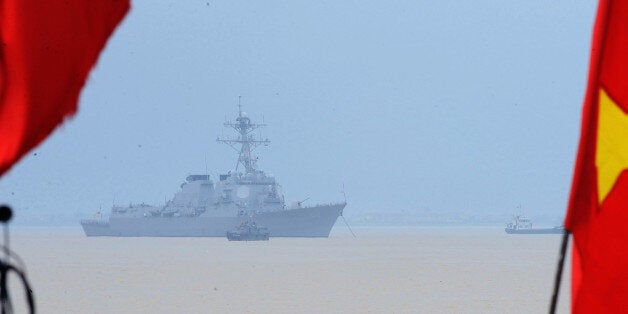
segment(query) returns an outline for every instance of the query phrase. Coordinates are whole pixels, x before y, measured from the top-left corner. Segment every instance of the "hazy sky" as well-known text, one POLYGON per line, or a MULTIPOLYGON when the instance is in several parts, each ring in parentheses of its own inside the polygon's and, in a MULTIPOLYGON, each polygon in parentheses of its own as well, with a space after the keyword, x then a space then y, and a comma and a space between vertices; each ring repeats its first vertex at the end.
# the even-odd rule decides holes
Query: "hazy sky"
POLYGON ((133 8, 111 39, 82 94, 78 114, 0 180, 0 201, 14 205, 17 217, 47 216, 51 213, 90 217, 100 206, 107 211, 112 203, 142 202, 160 204, 172 196, 189 173, 205 173, 205 163, 213 178, 234 168, 237 156, 232 149, 214 140, 223 134, 223 121, 236 115, 238 94, 249 117, 269 124, 261 133, 272 141, 270 146, 257 149, 260 168, 275 175, 284 188, 287 201, 311 197, 310 204, 341 200, 340 188, 345 184, 349 204, 345 212, 396 211, 423 208, 447 211, 456 210, 513 214, 519 204, 528 213, 564 214, 579 132, 581 103, 584 95, 595 1, 410 1, 133 1, 133 8))

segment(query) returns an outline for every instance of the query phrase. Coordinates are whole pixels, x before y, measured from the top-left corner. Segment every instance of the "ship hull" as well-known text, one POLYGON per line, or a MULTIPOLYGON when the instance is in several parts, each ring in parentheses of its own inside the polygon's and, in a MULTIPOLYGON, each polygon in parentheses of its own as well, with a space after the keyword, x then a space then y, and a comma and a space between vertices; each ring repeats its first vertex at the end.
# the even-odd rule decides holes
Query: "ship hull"
POLYGON ((505 228, 506 233, 511 234, 562 234, 566 231, 565 230, 564 228, 543 228, 521 229, 517 229, 505 228))
POLYGON ((331 230, 346 204, 336 204, 259 213, 254 217, 161 217, 151 218, 113 217, 108 220, 83 220, 81 224, 86 236, 141 237, 225 237, 226 232, 246 221, 253 221, 260 225, 268 228, 271 237, 328 237, 331 230))

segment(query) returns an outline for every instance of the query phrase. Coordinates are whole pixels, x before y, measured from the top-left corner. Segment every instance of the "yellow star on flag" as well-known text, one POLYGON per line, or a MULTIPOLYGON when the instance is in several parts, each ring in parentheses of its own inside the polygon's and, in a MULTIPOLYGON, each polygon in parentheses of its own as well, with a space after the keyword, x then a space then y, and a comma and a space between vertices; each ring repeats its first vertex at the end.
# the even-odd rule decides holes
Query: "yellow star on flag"
POLYGON ((595 162, 597 169, 598 199, 599 205, 603 202, 612 189, 622 171, 628 168, 628 116, 609 96, 603 89, 600 89, 598 122, 597 143, 595 162))

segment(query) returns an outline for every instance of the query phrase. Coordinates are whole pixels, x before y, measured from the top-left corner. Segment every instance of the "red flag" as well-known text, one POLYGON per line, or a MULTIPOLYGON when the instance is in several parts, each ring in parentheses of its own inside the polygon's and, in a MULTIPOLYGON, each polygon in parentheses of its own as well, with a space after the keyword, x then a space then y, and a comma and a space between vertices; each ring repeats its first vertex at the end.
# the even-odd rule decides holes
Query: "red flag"
POLYGON ((130 6, 127 0, 0 0, 0 175, 7 171, 14 163, 31 149, 44 140, 65 117, 70 116, 76 111, 79 94, 91 69, 95 63, 108 38, 125 15, 130 6))
POLYGON ((579 313, 628 313, 628 218, 628 112, 628 0, 600 0, 594 29, 588 83, 584 102, 581 135, 565 225, 574 235, 572 274, 572 311, 579 313))

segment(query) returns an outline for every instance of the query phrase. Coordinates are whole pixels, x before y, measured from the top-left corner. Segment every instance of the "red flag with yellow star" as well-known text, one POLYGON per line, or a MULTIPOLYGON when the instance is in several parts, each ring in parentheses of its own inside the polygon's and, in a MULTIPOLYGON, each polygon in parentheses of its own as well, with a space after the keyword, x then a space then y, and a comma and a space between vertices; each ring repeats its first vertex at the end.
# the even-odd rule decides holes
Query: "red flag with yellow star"
POLYGON ((601 0, 599 4, 594 29, 588 83, 584 102, 581 135, 565 225, 574 235, 572 274, 572 311, 578 313, 628 313, 628 170, 628 95, 628 0, 601 0))
POLYGON ((92 67, 110 35, 125 15, 129 8, 129 0, 0 0, 0 175, 7 171, 15 162, 45 138, 67 116, 75 113, 80 92, 92 67))

